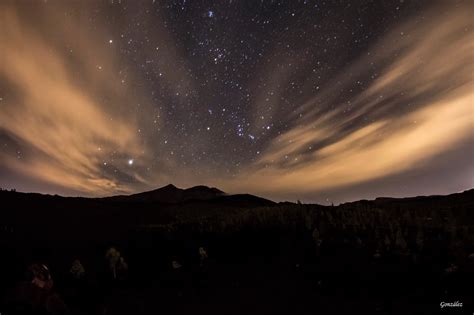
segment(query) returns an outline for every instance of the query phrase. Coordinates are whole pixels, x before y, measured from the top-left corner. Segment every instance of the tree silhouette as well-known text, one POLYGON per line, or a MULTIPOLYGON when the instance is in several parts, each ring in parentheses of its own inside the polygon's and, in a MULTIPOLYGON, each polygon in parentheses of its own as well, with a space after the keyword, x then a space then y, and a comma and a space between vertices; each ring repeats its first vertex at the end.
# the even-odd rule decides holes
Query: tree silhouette
POLYGON ((83 266, 79 260, 77 259, 73 261, 73 262, 69 272, 70 272, 75 279, 79 279, 83 278, 85 274, 85 270, 83 266))
POLYGON ((107 259, 109 268, 113 275, 113 278, 116 279, 117 273, 116 275, 117 264, 120 260, 121 254, 120 256, 120 252, 116 249, 117 248, 111 247, 106 252, 105 258, 107 259))

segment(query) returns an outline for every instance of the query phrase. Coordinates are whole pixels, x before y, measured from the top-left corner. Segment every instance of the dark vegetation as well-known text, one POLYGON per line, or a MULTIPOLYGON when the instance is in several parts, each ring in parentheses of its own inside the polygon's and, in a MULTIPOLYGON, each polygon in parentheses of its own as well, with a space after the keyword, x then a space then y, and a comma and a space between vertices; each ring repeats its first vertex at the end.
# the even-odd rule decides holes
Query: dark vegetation
POLYGON ((0 311, 2 315, 20 313, 14 290, 25 277, 25 272, 33 262, 47 265, 54 281, 54 290, 73 314, 394 314, 472 313, 474 258, 474 190, 452 195, 397 199, 387 198, 328 206, 285 203, 278 204, 252 195, 227 195, 220 191, 202 186, 187 190, 167 186, 158 190, 131 196, 91 199, 0 191, 1 210, 0 215, 0 311), (439 308, 442 301, 464 303, 462 308, 439 308))

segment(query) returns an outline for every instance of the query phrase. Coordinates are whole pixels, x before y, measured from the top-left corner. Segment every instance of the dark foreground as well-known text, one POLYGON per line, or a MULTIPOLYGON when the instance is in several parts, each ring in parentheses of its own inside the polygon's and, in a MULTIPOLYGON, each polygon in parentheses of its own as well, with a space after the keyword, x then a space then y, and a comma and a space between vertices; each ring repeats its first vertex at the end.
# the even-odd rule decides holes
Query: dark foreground
MULTIPOLYGON (((437 314, 472 314, 474 291, 474 241, 473 190, 456 195, 403 199, 382 199, 352 203, 334 207, 288 204, 251 204, 233 206, 227 202, 191 202, 175 204, 137 201, 75 199, 1 192, 2 204, 8 205, 1 215, 0 314, 31 314, 31 296, 25 298, 25 287, 31 286, 31 274, 24 275, 30 264, 35 263, 48 265, 54 285, 47 294, 55 294, 67 308, 49 312, 76 314, 437 314), (440 307, 440 303, 456 303, 463 305, 440 307), (112 247, 116 249, 114 257, 105 255, 112 247), (79 261, 82 269, 72 268, 74 261, 79 261), (199 252, 201 246, 206 253, 199 252)), ((36 314, 48 314, 43 307, 36 314)))

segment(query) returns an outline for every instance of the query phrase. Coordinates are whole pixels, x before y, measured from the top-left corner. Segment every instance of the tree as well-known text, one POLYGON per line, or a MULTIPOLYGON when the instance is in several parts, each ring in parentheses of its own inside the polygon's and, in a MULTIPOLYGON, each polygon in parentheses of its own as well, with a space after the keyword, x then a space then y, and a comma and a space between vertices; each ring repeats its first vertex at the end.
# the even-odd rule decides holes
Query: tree
POLYGON ((207 251, 202 247, 199 247, 200 264, 200 267, 202 267, 207 259, 208 257, 207 251))
POLYGON ((125 260, 124 257, 121 256, 118 261, 116 267, 117 273, 120 277, 122 279, 124 278, 128 270, 128 265, 125 260))
POLYGON ((85 274, 85 270, 83 266, 79 260, 77 259, 73 261, 73 262, 69 272, 70 272, 75 279, 79 279, 83 278, 85 274))
POLYGON ((113 247, 110 247, 106 252, 105 258, 107 259, 109 268, 113 275, 113 278, 116 279, 116 272, 117 264, 119 261, 121 256, 119 251, 113 247))
POLYGON ((313 225, 312 218, 310 214, 311 213, 305 212, 304 216, 304 220, 305 226, 307 230, 311 230, 313 225))
POLYGON ((315 244, 319 244, 318 243, 320 239, 320 234, 317 228, 316 228, 313 230, 312 237, 315 244))
POLYGON ((387 236, 389 235, 385 235, 384 244, 387 251, 389 250, 391 245, 391 241, 389 237, 387 236))
POLYGON ((407 248, 407 244, 402 234, 401 229, 398 229, 396 235, 395 245, 402 251, 405 251, 407 248))
POLYGON ((313 231, 312 236, 315 246, 315 252, 318 257, 320 253, 320 249, 322 241, 320 237, 320 233, 316 227, 313 231))
POLYGON ((418 250, 422 250, 424 246, 424 237, 423 232, 421 227, 420 227, 417 232, 416 239, 416 244, 418 248, 418 250))

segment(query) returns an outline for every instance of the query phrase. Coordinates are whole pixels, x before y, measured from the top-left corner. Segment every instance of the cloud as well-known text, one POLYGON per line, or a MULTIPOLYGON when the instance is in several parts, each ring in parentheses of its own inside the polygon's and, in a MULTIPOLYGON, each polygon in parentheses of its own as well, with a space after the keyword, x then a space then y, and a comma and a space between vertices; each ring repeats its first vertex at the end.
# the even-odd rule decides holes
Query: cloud
POLYGON ((371 48, 366 55, 349 67, 338 77, 297 111, 303 118, 295 120, 292 128, 270 141, 260 158, 246 171, 232 181, 221 184, 237 191, 244 189, 274 195, 296 192, 307 193, 341 188, 393 175, 408 170, 446 150, 451 150, 464 141, 472 141, 473 120, 473 59, 474 43, 470 11, 459 8, 448 11, 438 8, 428 12, 425 21, 416 20, 410 21, 394 29, 371 48), (349 97, 342 103, 336 103, 341 86, 349 90, 353 81, 359 78, 367 80, 373 69, 382 69, 361 92, 349 97), (369 69, 370 64, 376 66, 369 69))
MULTIPOLYGON (((136 127, 133 119, 124 119, 122 111, 127 99, 123 92, 113 97, 117 100, 123 99, 120 103, 114 103, 115 112, 103 105, 99 96, 93 92, 97 83, 105 90, 119 90, 113 87, 118 70, 111 58, 102 58, 106 53, 99 50, 93 36, 88 37, 75 29, 67 19, 63 19, 56 13, 50 12, 49 17, 57 23, 56 27, 65 33, 58 37, 70 39, 74 38, 78 51, 74 53, 77 58, 75 65, 84 71, 78 72, 71 64, 70 56, 61 51, 61 46, 52 39, 35 32, 34 28, 21 22, 16 11, 5 6, 0 9, 0 45, 2 49, 0 64, 0 76, 14 92, 2 99, 0 115, 0 130, 31 153, 22 160, 3 154, 0 158, 7 167, 51 183, 76 190, 96 194, 101 194, 119 191, 130 191, 128 187, 112 176, 105 177, 102 169, 103 161, 116 152, 118 156, 130 157, 143 155, 143 149, 136 135, 136 127), (94 50, 101 61, 101 65, 93 64, 89 54, 94 50)), ((54 31, 46 35, 54 36, 54 31)))

